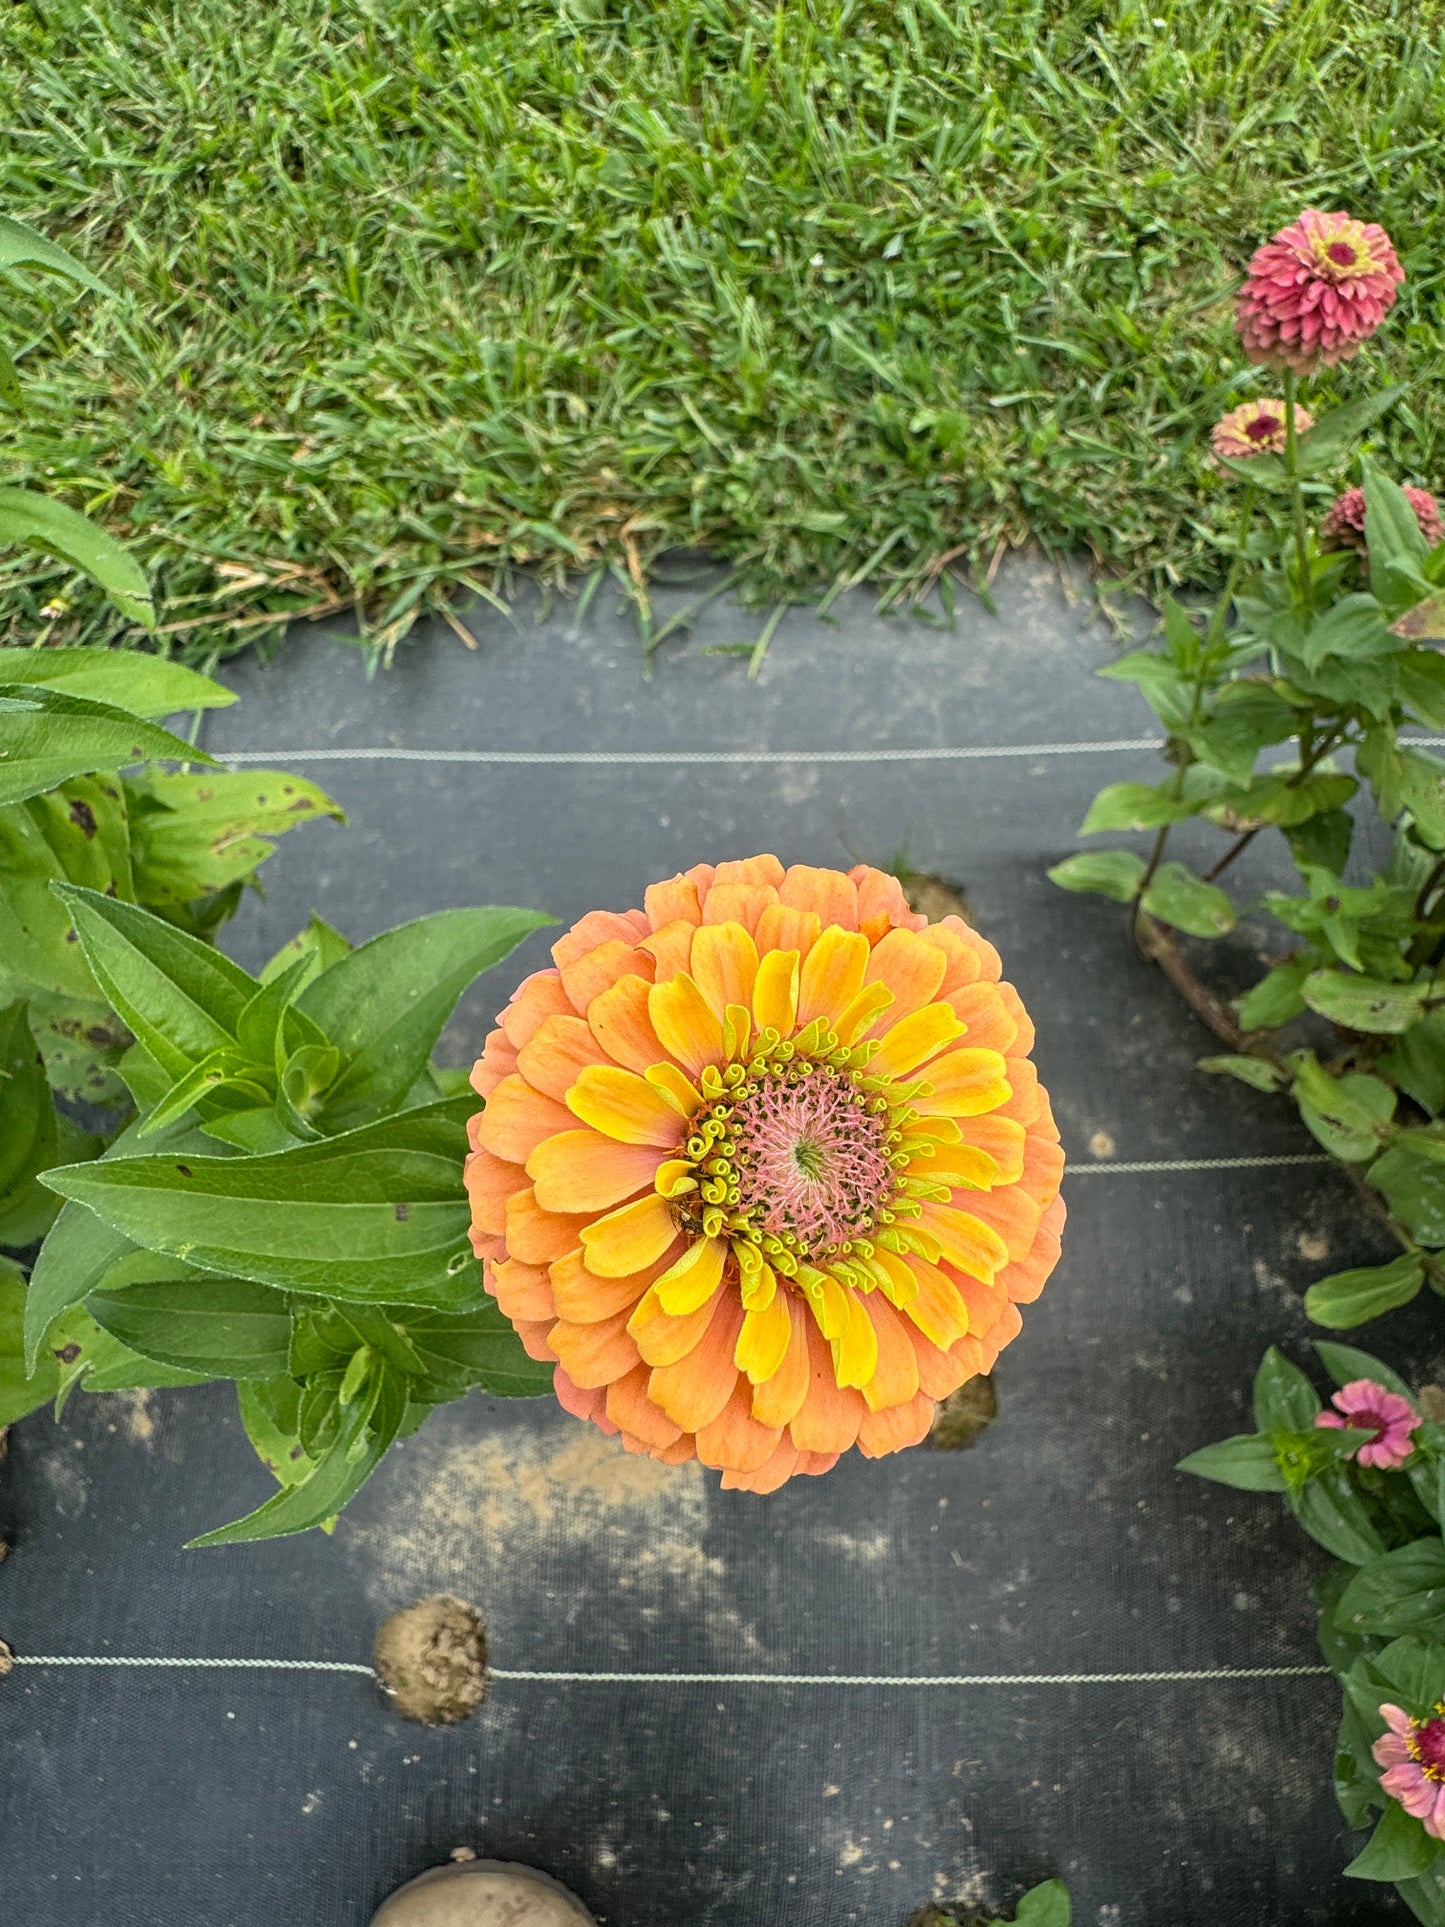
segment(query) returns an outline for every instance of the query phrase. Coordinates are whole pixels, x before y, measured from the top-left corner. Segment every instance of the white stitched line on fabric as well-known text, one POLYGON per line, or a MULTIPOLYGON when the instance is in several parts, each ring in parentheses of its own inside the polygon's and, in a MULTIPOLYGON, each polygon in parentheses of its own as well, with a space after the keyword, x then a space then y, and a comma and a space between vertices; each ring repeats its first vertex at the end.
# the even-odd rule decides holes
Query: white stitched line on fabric
POLYGON ((1091 742, 900 749, 607 751, 570 750, 432 749, 377 746, 353 748, 291 748, 268 751, 212 751, 219 762, 238 765, 267 764, 277 761, 390 761, 447 764, 624 766, 641 765, 855 764, 1021 758, 1158 750, 1163 739, 1148 738, 1091 742))
POLYGON ((1126 1162, 1105 1161, 1091 1164, 1073 1163, 1066 1166, 1066 1178, 1087 1175, 1107 1175, 1164 1174, 1227 1169, 1259 1169, 1330 1164, 1334 1162, 1329 1154, 1298 1153, 1269 1155, 1194 1159, 1126 1162))
MULTIPOLYGON (((757 1685, 815 1687, 830 1686, 890 1688, 1105 1685, 1143 1683, 1192 1683, 1219 1680, 1255 1680, 1325 1676, 1333 1670, 1326 1665, 1312 1665, 1102 1673, 928 1676, 851 1676, 816 1674, 599 1672, 492 1669, 490 1677, 499 1682, 745 1686, 757 1685)), ((14 1655, 15 1666, 313 1671, 377 1677, 371 1666, 353 1662, 251 1658, 205 1658, 44 1655, 14 1655)))

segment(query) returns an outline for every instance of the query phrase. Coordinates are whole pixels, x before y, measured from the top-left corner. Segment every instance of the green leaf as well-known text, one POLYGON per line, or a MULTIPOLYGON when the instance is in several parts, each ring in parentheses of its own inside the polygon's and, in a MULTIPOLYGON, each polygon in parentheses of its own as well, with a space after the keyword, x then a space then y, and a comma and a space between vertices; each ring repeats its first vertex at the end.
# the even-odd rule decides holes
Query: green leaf
MULTIPOLYGON (((1296 1519, 1306 1532, 1336 1557, 1359 1566, 1384 1552, 1384 1544, 1346 1471, 1338 1465, 1317 1473, 1300 1487, 1287 1489, 1286 1498, 1296 1519)), ((1365 1442, 1359 1433, 1334 1433, 1335 1442, 1353 1439, 1354 1446, 1365 1442)))
POLYGON ((1386 612, 1374 595, 1359 593, 1344 596, 1312 623, 1302 638, 1297 653, 1307 669, 1315 670, 1328 658, 1356 661, 1388 653, 1398 648, 1398 642, 1389 632, 1386 612))
POLYGON ((1308 961, 1286 963, 1275 967, 1257 984, 1234 1003, 1242 1027, 1246 1032, 1279 1027, 1305 1010, 1304 985, 1313 967, 1308 961))
POLYGON ((1288 770, 1258 775, 1248 786, 1238 786, 1220 792, 1204 801, 1203 810, 1209 819, 1234 832, 1258 826, 1276 825, 1283 829, 1294 828, 1317 815, 1340 809, 1354 794, 1358 786, 1354 777, 1324 770, 1300 779, 1297 773, 1288 770))
POLYGON ((305 1453, 299 1438, 299 1409, 302 1388, 287 1372, 267 1380, 242 1380, 237 1382, 238 1409, 248 1437, 259 1458, 282 1486, 296 1485, 309 1475, 315 1464, 305 1453))
POLYGON ((1198 1450, 1179 1462, 1176 1469, 1243 1490, 1284 1492, 1287 1484, 1279 1467, 1273 1440, 1266 1434, 1236 1436, 1198 1450))
POLYGON ((313 1123, 327 1133, 346 1130, 399 1106, 424 1070, 432 1048, 461 994, 480 973, 501 960, 533 931, 553 921, 539 912, 512 908, 451 909, 401 925, 372 939, 325 969, 297 999, 297 1009, 316 1023, 342 1055, 343 1067, 313 1123))
POLYGON ((189 1541, 191 1548, 249 1542, 291 1535, 327 1524, 355 1494, 375 1469, 399 1431, 406 1412, 405 1382, 386 1369, 373 1378, 370 1393, 345 1407, 336 1436, 304 1480, 284 1488, 245 1518, 189 1541))
POLYGON ((41 1059, 29 1027, 26 1003, 18 1002, 0 1012, 0 1243, 20 1247, 42 1233, 51 1214, 43 1214, 37 1230, 31 1228, 39 1193, 38 1174, 55 1161, 57 1137, 56 1114, 41 1059))
MULTIPOLYGON (((1174 735, 1187 721, 1193 705, 1193 681, 1179 674, 1178 666, 1167 657, 1153 651, 1134 651, 1099 671, 1101 676, 1134 683, 1169 732, 1174 735)), ((1193 648, 1197 649, 1197 634, 1184 618, 1194 640, 1193 648)))
POLYGON ((0 403, 17 413, 22 412, 24 399, 14 361, 4 346, 0 344, 0 403))
POLYGON ((1331 410, 1313 424, 1297 442, 1297 457, 1302 473, 1314 473, 1340 462, 1351 446, 1408 391, 1409 384, 1396 384, 1331 410))
POLYGON ((33 1370, 28 1372, 24 1361, 23 1330, 26 1292, 25 1277, 17 1265, 0 1256, 0 1427, 8 1426, 54 1400, 59 1384, 58 1366, 52 1353, 41 1354, 33 1370))
POLYGON ((470 1213, 461 1180, 466 1118, 476 1099, 461 1099, 418 1107, 334 1138, 264 1157, 130 1156, 59 1168, 45 1174, 48 1187, 89 1207, 97 1216, 133 1242, 210 1270, 288 1289, 360 1302, 388 1301, 459 1310, 479 1302, 479 1270, 468 1240, 470 1213))
MULTIPOLYGON (((1018 1901, 1012 1927, 1071 1927, 1072 1911, 1068 1891, 1062 1880, 1050 1880, 1028 1891, 1018 1901)), ((1011 1923, 998 1919, 979 1923, 981 1927, 1011 1927, 1011 1923)))
POLYGON ((93 292, 109 294, 110 290, 69 252, 25 224, 7 216, 0 215, 0 270, 8 271, 18 266, 38 267, 58 273, 93 292))
POLYGON ((1253 1407, 1256 1426, 1262 1434, 1279 1431, 1302 1432, 1312 1427, 1321 1408, 1321 1401, 1312 1383, 1300 1368, 1284 1357, 1277 1347, 1271 1347, 1265 1354, 1256 1376, 1253 1392, 1253 1407))
POLYGON ((1379 1061, 1380 1070, 1434 1117, 1445 1109, 1445 1009, 1428 1013, 1405 1033, 1379 1061))
POLYGON ((1137 894, 1145 869, 1144 859, 1132 852, 1114 850, 1077 854, 1050 868, 1046 875, 1058 886, 1074 892, 1101 894, 1123 903, 1131 902, 1137 894))
POLYGON ((1416 1540, 1363 1564, 1343 1592, 1335 1610, 1336 1624, 1349 1631, 1397 1637, 1412 1634, 1439 1640, 1445 1633, 1445 1546, 1437 1535, 1416 1540))
POLYGON ((1312 817, 1303 823, 1288 829, 1284 833, 1292 858, 1302 870, 1312 866, 1325 868, 1338 874, 1343 872, 1350 853, 1354 827, 1353 819, 1346 810, 1330 810, 1312 817))
POLYGON ((283 1293, 247 1280, 197 1274, 180 1278, 155 1275, 168 1261, 152 1253, 140 1253, 110 1269, 102 1289, 87 1296, 85 1308, 103 1329, 143 1356, 212 1377, 269 1379, 287 1370, 291 1321, 283 1293))
POLYGON ((74 936, 68 910, 51 894, 51 882, 69 880, 124 899, 133 897, 127 828, 119 780, 105 777, 77 777, 50 792, 0 809, 0 953, 6 970, 42 992, 96 1001, 100 995, 83 953, 74 936))
POLYGON ((132 811, 132 839, 138 895, 149 904, 186 903, 249 877, 274 851, 273 837, 324 814, 345 822, 344 812, 323 790, 302 778, 275 771, 150 774, 130 789, 154 806, 132 811))
POLYGON ((1237 920, 1233 904, 1224 891, 1197 878, 1183 864, 1168 861, 1159 867, 1143 896, 1143 909, 1170 926, 1199 937, 1217 937, 1233 929, 1237 920))
POLYGON ((0 683, 0 805, 16 802, 53 788, 75 775, 122 767, 151 758, 212 760, 159 726, 114 706, 38 686, 0 683))
POLYGON ((1108 786, 1095 796, 1078 834, 1087 836, 1112 831, 1153 829, 1184 820, 1196 813, 1197 804, 1174 793, 1172 784, 1152 786, 1137 782, 1122 782, 1108 786))
POLYGON ((1423 1159, 1396 1145, 1378 1158, 1368 1173, 1369 1182, 1385 1196, 1392 1214, 1419 1243, 1433 1249, 1445 1247, 1445 1166, 1423 1159))
MULTIPOLYGON (((51 554, 92 579, 127 618, 145 628, 154 627, 155 614, 147 577, 126 548, 105 530, 81 514, 37 492, 18 488, 0 488, 0 547, 22 547, 51 554)), ((120 760, 107 757, 104 767, 120 760)))
POLYGON ((1370 1841, 1364 1849, 1343 1871, 1347 1877, 1375 1880, 1403 1880, 1426 1873, 1436 1858, 1442 1844, 1432 1840, 1419 1820, 1412 1817, 1393 1799, 1388 1802, 1370 1841))
POLYGON ((237 700, 235 693, 211 679, 168 659, 139 650, 124 648, 79 647, 32 649, 7 648, 0 652, 0 681, 44 688, 116 707, 154 721, 181 712, 227 707, 237 700))
POLYGON ((1343 1386, 1361 1378, 1371 1379, 1414 1404, 1414 1395, 1402 1379, 1380 1359, 1357 1348, 1323 1340, 1316 1340, 1315 1350, 1337 1386, 1343 1386))
POLYGON ((490 1297, 473 1311, 457 1314, 442 1312, 406 1312, 402 1329, 433 1380, 479 1386, 493 1397, 532 1397, 551 1392, 554 1366, 530 1358, 512 1326, 490 1297))
MULTIPOLYGON (((1369 1824, 1371 1814, 1382 1802, 1377 1769, 1370 1754, 1371 1735, 1357 1709, 1347 1696, 1343 1702, 1341 1723, 1338 1730, 1332 1775, 1336 1797, 1347 1824, 1361 1830, 1369 1824)), ((1326 1641, 1326 1657, 1334 1664, 1334 1651, 1349 1651, 1351 1659, 1359 1655, 1352 1641, 1337 1646, 1323 1630, 1324 1618, 1322 1614, 1322 1643, 1326 1641)))
POLYGON ((1374 1035, 1403 1033, 1419 1020, 1430 986, 1426 983, 1400 984, 1325 969, 1313 972, 1305 981, 1304 994, 1308 1006, 1346 1029, 1374 1035))
POLYGON ((90 968, 109 1001, 170 1080, 178 1079, 213 1051, 234 1042, 236 1022, 258 988, 257 981, 209 945, 144 910, 74 886, 58 884, 53 889, 70 910, 90 968))
POLYGON ((1349 1329, 1412 1301, 1424 1283, 1423 1259, 1413 1254, 1406 1254, 1384 1266, 1346 1270, 1312 1284, 1305 1294, 1305 1312, 1314 1322, 1337 1329, 1349 1329))
POLYGON ((111 1109, 128 1108, 128 1095, 116 1072, 119 1060, 131 1041, 128 1031, 103 1002, 31 990, 28 1000, 31 1030, 36 1039, 51 1089, 61 1096, 111 1109))
POLYGON ((1295 1073, 1294 1095, 1304 1122, 1324 1148, 1347 1163, 1365 1162, 1378 1149, 1383 1130, 1393 1116, 1397 1094, 1379 1079, 1368 1074, 1352 1073, 1336 1078, 1319 1066, 1312 1052, 1296 1052, 1290 1061, 1295 1073))
POLYGON ((1211 709, 1201 722, 1179 731, 1197 757, 1239 783, 1249 782, 1260 749, 1291 738, 1297 727, 1297 711, 1267 683, 1251 678, 1224 684, 1215 692, 1211 709))
POLYGON ((1285 1074, 1269 1060, 1254 1055, 1221 1055, 1198 1060, 1197 1068, 1206 1072, 1231 1076, 1259 1091, 1273 1093, 1281 1089, 1288 1080, 1285 1074))
POLYGON ((303 986, 351 952, 353 947, 346 938, 313 911, 308 925, 274 955, 260 973, 260 982, 268 984, 300 958, 306 960, 307 968, 301 980, 303 986))
POLYGON ((1383 599, 1390 585, 1386 571, 1393 565, 1419 565, 1430 551, 1414 509, 1401 487, 1382 472, 1374 462, 1366 458, 1360 462, 1365 502, 1365 531, 1372 589, 1383 599))

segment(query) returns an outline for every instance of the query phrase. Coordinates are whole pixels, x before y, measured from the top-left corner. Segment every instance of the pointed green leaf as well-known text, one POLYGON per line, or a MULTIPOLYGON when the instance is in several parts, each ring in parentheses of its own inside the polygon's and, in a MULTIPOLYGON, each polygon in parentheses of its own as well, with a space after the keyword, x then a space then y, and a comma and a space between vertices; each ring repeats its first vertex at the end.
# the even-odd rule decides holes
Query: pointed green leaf
POLYGON ((490 1297, 469 1313, 407 1312, 402 1327, 431 1378, 445 1382, 451 1379, 478 1386, 493 1397, 532 1397, 552 1391, 554 1365, 530 1358, 511 1324, 490 1297))
POLYGON ((1316 1323, 1338 1329, 1349 1329, 1412 1301, 1422 1287, 1424 1276, 1423 1260, 1417 1255, 1408 1253, 1384 1266, 1346 1270, 1311 1284, 1305 1295, 1306 1314, 1316 1323))
POLYGON ((0 681, 48 689, 83 699, 110 705, 154 721, 185 711, 206 710, 229 706, 237 700, 235 693, 215 681, 174 661, 139 650, 123 648, 78 647, 33 649, 7 648, 0 652, 0 681))
POLYGON ((1419 1243, 1433 1249, 1445 1248, 1445 1168, 1397 1146, 1378 1157, 1368 1173, 1369 1182, 1385 1196, 1392 1214, 1419 1243))
POLYGON ((1262 1057, 1245 1054, 1233 1054, 1210 1057, 1198 1060, 1197 1068, 1210 1073, 1228 1075, 1262 1092, 1273 1093, 1281 1089, 1288 1080, 1285 1074, 1272 1062, 1262 1057))
POLYGON ((50 554, 91 578, 128 619, 147 629, 154 627, 155 615, 148 579, 129 551, 104 529, 76 511, 37 492, 19 488, 0 488, 0 548, 18 546, 50 554))
POLYGON ((1389 1800, 1368 1845, 1344 1870, 1346 1876, 1359 1879, 1399 1881, 1426 1873, 1435 1860, 1442 1846, 1426 1833, 1422 1823, 1408 1814, 1395 1800, 1389 1800))
POLYGON ((1423 1004, 1430 990, 1429 983, 1400 984, 1334 970, 1316 970, 1305 980, 1304 994, 1307 1005, 1343 1028, 1375 1035, 1398 1034, 1407 1030, 1421 1017, 1423 1004))
POLYGON ((0 805, 16 802, 51 789, 73 776, 130 765, 150 758, 212 760, 157 725, 111 705, 43 687, 0 683, 0 805))
POLYGON ((1445 1634, 1445 1546, 1438 1535, 1430 1534, 1364 1563, 1344 1590, 1335 1609, 1336 1624, 1348 1631, 1398 1637, 1409 1634, 1440 1641, 1445 1634))
POLYGON ((1102 894, 1122 903, 1131 902, 1137 895, 1145 868, 1144 860, 1133 851, 1112 850, 1077 854, 1050 868, 1046 875, 1058 886, 1074 892, 1102 894))
POLYGON ((306 961, 307 969, 302 978, 303 985, 345 956, 354 948, 349 941, 313 911, 309 924, 277 952, 260 972, 260 981, 266 984, 300 958, 306 961))
POLYGON ((110 1269, 103 1288, 87 1297, 86 1310, 106 1330, 132 1350, 148 1358, 213 1377, 267 1379, 286 1371, 291 1322, 284 1293, 251 1281, 200 1274, 182 1278, 142 1275, 159 1272, 171 1261, 146 1252, 110 1269))
POLYGON ((1238 919, 1234 907, 1224 890, 1196 878, 1182 863, 1166 862, 1159 867, 1143 896, 1143 909, 1160 921, 1189 934, 1201 937, 1217 937, 1233 929, 1238 919))
POLYGON ((81 286, 103 295, 111 293, 107 286, 65 249, 20 221, 0 214, 0 271, 20 267, 37 267, 61 274, 81 286))
POLYGON ((1301 472, 1315 473, 1342 460, 1354 442, 1368 431, 1408 390, 1410 384, 1395 384, 1328 411, 1298 440, 1297 451, 1301 472))
POLYGON ((1234 1004, 1245 1032, 1278 1027, 1305 1010, 1303 986, 1311 972, 1312 964, 1291 962, 1277 966, 1234 1004))
POLYGON ((1362 1378, 1372 1379, 1414 1404, 1414 1395, 1399 1375, 1378 1358, 1359 1349, 1330 1341, 1316 1340, 1315 1349, 1337 1387, 1362 1378))
POLYGON ((1108 786, 1095 796, 1078 834, 1087 836, 1112 831, 1153 829, 1184 820, 1196 813, 1198 805, 1175 794, 1173 783, 1153 786, 1137 782, 1122 782, 1108 786))
POLYGON ((1283 1492, 1286 1488, 1273 1443, 1268 1434, 1238 1435, 1203 1448, 1181 1460, 1176 1469, 1243 1490, 1283 1492))
POLYGON ((1309 1378, 1274 1346, 1266 1352, 1255 1379, 1253 1398, 1255 1422, 1261 1433, 1277 1431, 1304 1431, 1313 1426, 1321 1407, 1320 1398, 1309 1378))
POLYGON ((27 1370, 24 1358, 23 1331, 26 1285, 19 1266, 0 1256, 0 1429, 53 1402, 59 1385, 59 1371, 53 1354, 41 1354, 33 1369, 27 1370))
POLYGON ((317 785, 281 771, 149 773, 131 789, 153 806, 132 811, 132 841, 138 893, 146 903, 165 905, 189 902, 249 877, 274 851, 273 837, 325 814, 344 822, 342 809, 317 785))
MULTIPOLYGON (((1335 1557, 1359 1566, 1381 1554, 1386 1547, 1344 1468, 1337 1465, 1318 1473, 1297 1489, 1287 1486, 1286 1500, 1300 1525, 1335 1557)), ((1334 1440, 1340 1443, 1353 1437, 1355 1447, 1365 1442, 1361 1434, 1335 1433, 1334 1440)))

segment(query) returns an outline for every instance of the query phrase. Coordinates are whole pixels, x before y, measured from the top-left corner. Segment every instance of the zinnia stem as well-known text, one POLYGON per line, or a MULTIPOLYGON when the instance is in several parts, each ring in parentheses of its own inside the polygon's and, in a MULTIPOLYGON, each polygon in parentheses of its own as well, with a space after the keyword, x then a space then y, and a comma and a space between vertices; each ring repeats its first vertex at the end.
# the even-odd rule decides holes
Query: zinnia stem
POLYGON ((1291 487, 1294 533, 1299 576, 1300 594, 1307 608, 1313 610, 1313 586, 1310 568, 1306 517, 1297 459, 1296 408, 1297 377, 1292 368, 1284 370, 1284 397, 1286 440, 1285 463, 1291 487))

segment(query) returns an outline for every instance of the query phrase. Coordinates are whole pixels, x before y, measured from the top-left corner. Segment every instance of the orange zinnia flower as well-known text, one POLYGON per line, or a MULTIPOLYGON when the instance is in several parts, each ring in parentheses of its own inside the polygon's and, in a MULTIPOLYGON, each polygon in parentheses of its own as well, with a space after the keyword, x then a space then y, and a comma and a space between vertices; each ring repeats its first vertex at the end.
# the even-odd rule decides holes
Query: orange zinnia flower
POLYGON ((874 1457, 920 1442, 939 1400, 993 1364, 1057 1262, 1064 1214, 1058 1132, 1028 1056, 1034 1030, 992 947, 956 916, 934 925, 909 910, 897 879, 861 865, 846 874, 761 857, 697 868, 648 889, 644 911, 589 913, 552 948, 556 967, 528 978, 511 1001, 472 1075, 487 1108, 472 1120, 466 1178, 487 1284, 534 1358, 558 1361, 554 1387, 563 1405, 644 1454, 722 1469, 724 1486, 771 1492, 795 1473, 823 1473, 852 1445, 874 1457))

